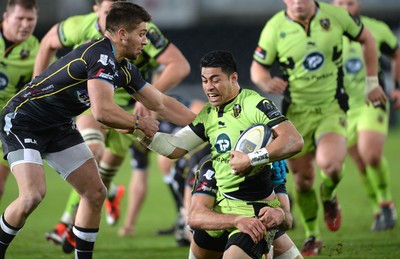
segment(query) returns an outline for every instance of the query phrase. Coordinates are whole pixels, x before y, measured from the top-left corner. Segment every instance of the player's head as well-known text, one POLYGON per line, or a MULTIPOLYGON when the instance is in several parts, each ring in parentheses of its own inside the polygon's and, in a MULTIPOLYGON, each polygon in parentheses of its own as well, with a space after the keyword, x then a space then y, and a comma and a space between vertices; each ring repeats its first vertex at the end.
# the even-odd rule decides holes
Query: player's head
POLYGON ((119 45, 122 56, 129 59, 133 60, 137 58, 143 48, 147 43, 147 39, 146 35, 147 31, 147 23, 151 21, 151 16, 144 8, 131 2, 120 1, 113 4, 106 18, 106 33, 113 35, 114 44, 115 43, 119 45))
POLYGON ((124 0, 95 0, 95 4, 93 7, 94 13, 95 11, 98 17, 98 24, 101 32, 104 33, 105 29, 106 17, 113 3, 119 1, 126 1, 124 0))
POLYGON ((3 15, 3 34, 7 40, 17 43, 21 42, 25 40, 32 35, 37 23, 38 15, 38 8, 36 0, 8 0, 6 10, 3 15))
POLYGON ((291 18, 298 20, 305 20, 311 17, 312 13, 313 13, 313 9, 315 5, 314 0, 284 0, 285 3, 287 7, 287 12, 291 18))
POLYGON ((222 50, 215 50, 217 51, 212 51, 204 55, 201 59, 200 63, 202 82, 203 89, 209 101, 212 106, 219 106, 227 102, 232 99, 238 94, 239 90, 237 68, 236 62, 231 52, 222 50))
POLYGON ((360 5, 360 1, 358 0, 332 0, 332 4, 342 7, 348 10, 348 11, 352 16, 357 17, 360 15, 361 6, 360 5))

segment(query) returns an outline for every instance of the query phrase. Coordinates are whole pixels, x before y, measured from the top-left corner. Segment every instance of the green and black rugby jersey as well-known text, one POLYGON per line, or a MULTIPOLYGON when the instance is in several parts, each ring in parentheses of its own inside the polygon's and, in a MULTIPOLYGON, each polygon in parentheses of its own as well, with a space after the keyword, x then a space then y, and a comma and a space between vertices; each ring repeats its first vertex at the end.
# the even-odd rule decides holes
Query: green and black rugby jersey
POLYGON ((1 31, 0 32, 0 49, 1 53, 0 60, 0 111, 11 97, 15 95, 26 83, 30 81, 32 77, 35 58, 39 47, 39 42, 37 38, 32 35, 26 40, 17 44, 13 44, 5 39, 1 31))
MULTIPOLYGON (((345 89, 349 96, 349 108, 364 105, 365 101, 364 93, 366 72, 361 44, 344 36, 343 43, 344 74, 345 75, 344 80, 345 89)), ((396 36, 391 30, 388 25, 381 21, 369 17, 361 16, 361 20, 365 27, 372 33, 377 45, 379 57, 385 55, 389 57, 393 56, 395 52, 399 47, 398 40, 396 36)), ((384 87, 384 80, 380 76, 380 84, 384 87)))
POLYGON ((93 79, 107 81, 113 89, 124 88, 128 97, 143 88, 147 83, 142 77, 136 67, 126 60, 118 64, 115 58, 114 49, 110 40, 104 37, 97 40, 81 45, 54 63, 28 84, 16 95, 10 100, 4 109, 3 114, 20 112, 29 116, 43 124, 61 124, 69 121, 90 107, 90 100, 88 94, 87 81, 93 79))
MULTIPOLYGON (((96 13, 89 13, 91 14, 72 16, 61 22, 58 27, 58 35, 61 43, 66 47, 74 48, 90 40, 98 38, 102 36, 98 23, 98 17, 96 13)), ((130 60, 139 70, 145 80, 151 82, 152 71, 158 67, 157 57, 162 54, 169 44, 170 43, 155 24, 150 22, 147 26, 148 31, 146 35, 148 39, 148 44, 143 49, 141 55, 140 54, 136 60, 130 60)), ((117 90, 115 93, 114 99, 117 104, 124 107, 132 104, 133 99, 127 97, 123 90, 117 90)))
POLYGON ((288 91, 285 93, 291 103, 311 107, 327 105, 335 101, 338 88, 342 87, 342 74, 341 70, 342 66, 342 36, 345 35, 353 39, 357 38, 360 34, 363 26, 361 22, 351 16, 345 9, 324 3, 318 3, 316 12, 310 21, 308 30, 301 24, 293 20, 283 11, 276 14, 268 21, 261 34, 257 47, 253 56, 254 60, 267 67, 271 66, 275 60, 278 60, 281 68, 289 83, 288 91))
POLYGON ((218 188, 223 193, 242 200, 257 200, 265 198, 272 192, 273 188, 270 176, 270 170, 247 177, 240 177, 232 174, 229 162, 230 156, 230 151, 234 149, 236 143, 241 133, 254 124, 262 124, 267 125, 271 128, 286 120, 286 119, 272 102, 252 90, 242 89, 237 97, 222 106, 216 107, 212 107, 208 102, 205 106, 189 126, 199 137, 211 144, 211 149, 213 168, 215 169, 218 188))

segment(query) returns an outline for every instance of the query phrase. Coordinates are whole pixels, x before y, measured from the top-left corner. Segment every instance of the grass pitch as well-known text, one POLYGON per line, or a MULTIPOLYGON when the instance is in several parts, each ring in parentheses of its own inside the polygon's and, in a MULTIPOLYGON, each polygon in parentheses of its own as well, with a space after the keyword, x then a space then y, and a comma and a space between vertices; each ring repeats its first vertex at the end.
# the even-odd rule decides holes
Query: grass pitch
MULTIPOLYGON (((341 229, 336 232, 329 232, 322 219, 322 208, 321 206, 319 223, 325 246, 320 256, 314 258, 400 258, 400 223, 392 230, 379 233, 369 232, 373 217, 363 187, 351 159, 346 159, 346 173, 338 189, 338 194, 342 209, 343 216, 341 229)), ((122 221, 113 227, 107 225, 103 216, 93 258, 115 259, 132 258, 144 259, 167 258, 187 258, 188 248, 178 248, 173 236, 158 236, 154 233, 157 229, 170 227, 174 222, 176 214, 174 205, 170 194, 159 173, 156 164, 152 163, 148 196, 137 224, 135 237, 121 238, 116 233, 122 221)), ((45 240, 44 233, 52 228, 58 221, 63 211, 70 190, 68 185, 52 170, 48 169, 46 174, 47 184, 47 194, 41 205, 29 218, 26 225, 14 240, 8 249, 7 258, 15 259, 24 258, 36 259, 51 258, 73 258, 73 254, 66 255, 61 251, 61 247, 53 245, 45 240)), ((400 142, 400 129, 392 130, 386 143, 385 152, 391 168, 391 179, 390 184, 395 203, 400 209, 400 174, 399 164, 400 142)), ((1 214, 5 208, 18 194, 14 178, 10 175, 0 206, 1 214)), ((288 232, 300 250, 305 237, 303 229, 298 218, 298 208, 294 205, 294 216, 297 221, 296 228, 288 232)), ((130 161, 126 160, 114 182, 123 183, 126 187, 131 176, 130 161)), ((294 187, 289 173, 288 182, 288 188, 290 192, 294 187)), ((122 210, 126 207, 126 200, 124 196, 122 210)))

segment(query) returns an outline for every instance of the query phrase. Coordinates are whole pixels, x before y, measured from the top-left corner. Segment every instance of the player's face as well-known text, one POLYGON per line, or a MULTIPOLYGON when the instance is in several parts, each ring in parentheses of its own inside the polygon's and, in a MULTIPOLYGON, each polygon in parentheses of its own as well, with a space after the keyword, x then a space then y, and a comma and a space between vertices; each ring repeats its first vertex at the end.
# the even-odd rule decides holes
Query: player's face
POLYGON ((3 16, 4 20, 3 25, 3 30, 4 34, 7 38, 9 40, 16 43, 21 42, 25 40, 32 35, 33 32, 37 23, 37 10, 35 9, 29 10, 22 7, 18 5, 16 5, 7 12, 5 12, 3 16))
POLYGON ((344 8, 348 10, 350 14, 356 17, 358 17, 360 13, 360 5, 359 0, 334 0, 333 3, 333 4, 344 8))
POLYGON ((208 99, 209 103, 213 106, 218 106, 222 105, 226 103, 232 99, 237 95, 239 90, 236 86, 237 74, 235 73, 229 76, 220 69, 222 68, 206 67, 201 68, 202 85, 204 92, 208 99))
POLYGON ((93 8, 96 13, 97 13, 98 19, 98 24, 100 28, 101 33, 103 34, 105 30, 106 18, 107 15, 111 7, 114 2, 110 1, 104 1, 99 5, 95 5, 93 8))
POLYGON ((127 37, 126 41, 123 41, 123 46, 125 50, 126 54, 126 58, 130 59, 131 60, 135 60, 141 53, 144 47, 148 42, 146 35, 147 31, 147 23, 145 22, 141 22, 133 31, 129 32, 127 32, 127 37))
POLYGON ((311 16, 313 10, 314 2, 313 0, 284 0, 285 3, 287 7, 287 11, 292 18, 299 20, 305 20, 311 16))

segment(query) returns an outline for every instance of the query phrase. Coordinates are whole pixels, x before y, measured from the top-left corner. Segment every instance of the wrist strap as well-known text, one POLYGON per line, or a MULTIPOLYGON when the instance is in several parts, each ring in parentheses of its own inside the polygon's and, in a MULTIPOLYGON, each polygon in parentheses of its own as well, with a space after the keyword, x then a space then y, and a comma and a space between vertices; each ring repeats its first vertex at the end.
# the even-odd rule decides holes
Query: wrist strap
POLYGON ((250 164, 253 166, 263 164, 265 164, 269 162, 269 154, 265 147, 260 149, 254 152, 248 154, 250 160, 250 164))
POLYGON ((367 97, 369 93, 373 91, 374 89, 379 87, 379 81, 377 76, 368 76, 366 77, 365 86, 365 90, 364 92, 366 97, 367 97))
POLYGON ((139 115, 136 115, 136 119, 134 127, 134 130, 138 129, 139 125, 140 117, 139 115))

